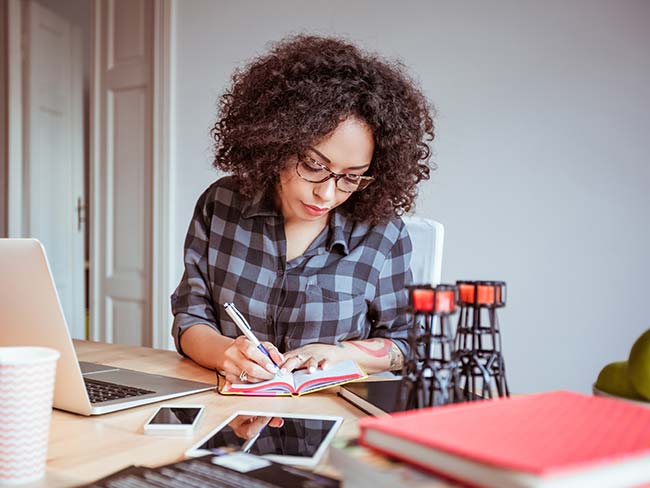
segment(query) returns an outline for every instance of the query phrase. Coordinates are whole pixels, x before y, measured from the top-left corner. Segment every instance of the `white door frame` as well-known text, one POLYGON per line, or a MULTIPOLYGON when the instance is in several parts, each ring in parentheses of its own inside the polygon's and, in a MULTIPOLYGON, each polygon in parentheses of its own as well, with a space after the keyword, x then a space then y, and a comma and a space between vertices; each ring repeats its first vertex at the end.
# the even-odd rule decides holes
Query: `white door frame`
POLYGON ((22 113, 23 109, 22 78, 22 29, 21 0, 8 0, 7 9, 8 24, 7 29, 7 65, 8 69, 7 92, 8 100, 7 105, 8 117, 7 158, 8 162, 7 175, 8 190, 7 209, 7 236, 15 238, 23 237, 24 208, 23 193, 23 120, 22 113))
POLYGON ((8 186, 7 175, 8 174, 7 149, 8 137, 6 124, 8 119, 7 112, 7 84, 6 80, 8 67, 7 62, 6 31, 8 23, 7 5, 7 1, 0 1, 0 237, 5 237, 7 233, 7 190, 8 186))
POLYGON ((153 189, 152 290, 152 347, 166 349, 170 348, 171 328, 170 294, 173 288, 171 273, 174 257, 170 254, 173 248, 174 210, 174 187, 171 183, 175 149, 174 143, 175 139, 173 120, 175 115, 172 97, 175 89, 175 58, 174 54, 175 24, 175 2, 171 0, 155 0, 154 5, 154 59, 153 88, 154 92, 153 109, 154 116, 153 155, 153 189))
MULTIPOLYGON (((153 34, 154 38, 153 95, 153 170, 152 174, 153 216, 153 228, 151 256, 152 282, 151 291, 152 347, 169 349, 171 322, 169 296, 171 288, 171 258, 173 218, 172 206, 173 200, 171 180, 173 155, 173 105, 171 98, 173 91, 173 38, 174 0, 154 0, 153 34)), ((90 275, 89 292, 91 321, 90 340, 103 340, 107 337, 106 328, 97 305, 100 299, 100 276, 95 266, 101 257, 100 239, 101 231, 96 224, 96 216, 101 208, 99 190, 102 171, 100 117, 101 88, 100 84, 101 62, 101 0, 94 0, 92 7, 91 34, 92 42, 90 92, 90 170, 90 197, 89 201, 90 225, 90 275)))

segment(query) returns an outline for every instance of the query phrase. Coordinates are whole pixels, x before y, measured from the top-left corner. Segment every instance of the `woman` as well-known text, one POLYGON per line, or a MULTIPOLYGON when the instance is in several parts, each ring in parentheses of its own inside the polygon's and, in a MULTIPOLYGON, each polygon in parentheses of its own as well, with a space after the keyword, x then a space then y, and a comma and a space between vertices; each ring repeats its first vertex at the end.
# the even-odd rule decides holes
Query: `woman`
POLYGON ((434 140, 433 125, 427 100, 398 65, 391 64, 340 39, 300 35, 278 43, 271 51, 234 74, 232 86, 220 99, 220 117, 211 132, 215 142, 214 167, 232 174, 215 182, 199 197, 185 243, 185 273, 171 300, 175 318, 172 332, 178 351, 204 366, 220 371, 232 382, 269 380, 276 372, 275 365, 247 340, 224 311, 223 303, 234 302, 268 350, 272 360, 286 372, 305 367, 310 371, 344 359, 353 359, 368 372, 400 369, 408 351, 405 286, 410 280, 410 239, 400 215, 413 207, 418 182, 429 177, 429 141, 434 140))

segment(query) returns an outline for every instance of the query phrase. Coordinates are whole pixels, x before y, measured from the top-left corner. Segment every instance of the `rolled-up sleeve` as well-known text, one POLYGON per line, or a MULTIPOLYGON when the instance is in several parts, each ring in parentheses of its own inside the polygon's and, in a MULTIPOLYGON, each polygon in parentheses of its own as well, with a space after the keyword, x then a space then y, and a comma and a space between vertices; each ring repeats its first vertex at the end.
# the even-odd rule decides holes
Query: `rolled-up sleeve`
POLYGON ((405 225, 403 225, 398 239, 390 250, 379 275, 375 298, 371 303, 369 309, 369 315, 372 321, 370 337, 379 337, 391 340, 398 346, 406 358, 410 349, 408 339, 409 322, 407 314, 408 296, 406 285, 411 282, 411 272, 410 265, 412 246, 410 238, 405 225))
POLYGON ((179 353, 185 356, 180 345, 180 339, 183 333, 192 326, 198 324, 205 324, 214 328, 217 332, 221 332, 214 312, 208 266, 208 253, 210 226, 213 202, 208 202, 209 188, 198 200, 186 237, 184 247, 184 271, 181 281, 171 297, 171 307, 174 318, 172 332, 176 347, 179 353))

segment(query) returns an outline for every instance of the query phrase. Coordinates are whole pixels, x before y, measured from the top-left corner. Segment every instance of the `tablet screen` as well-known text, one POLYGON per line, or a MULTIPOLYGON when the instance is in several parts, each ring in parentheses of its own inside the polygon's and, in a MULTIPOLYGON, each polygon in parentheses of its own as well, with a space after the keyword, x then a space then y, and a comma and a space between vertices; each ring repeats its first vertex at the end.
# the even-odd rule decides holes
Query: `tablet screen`
POLYGON ((271 417, 239 414, 197 448, 201 450, 211 451, 217 454, 234 451, 242 451, 261 456, 266 455, 301 457, 313 457, 336 423, 334 420, 287 417, 271 417))

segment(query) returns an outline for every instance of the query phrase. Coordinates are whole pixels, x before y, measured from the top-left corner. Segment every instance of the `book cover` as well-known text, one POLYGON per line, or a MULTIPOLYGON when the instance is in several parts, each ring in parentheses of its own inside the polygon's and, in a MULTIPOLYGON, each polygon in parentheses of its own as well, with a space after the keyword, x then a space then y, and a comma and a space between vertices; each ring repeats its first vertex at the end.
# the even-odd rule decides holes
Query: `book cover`
POLYGON ((334 364, 325 370, 320 370, 310 373, 305 370, 300 370, 282 375, 278 374, 273 379, 257 383, 226 383, 219 393, 230 395, 271 396, 299 396, 368 377, 366 373, 351 359, 334 364))
POLYGON ((650 481, 650 409, 612 399, 595 397, 566 391, 552 392, 432 408, 395 414, 391 416, 360 420, 361 443, 385 453, 445 476, 479 486, 628 486, 650 481))

